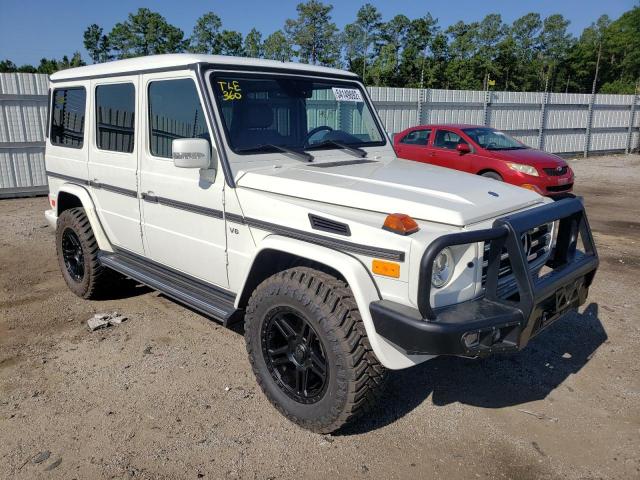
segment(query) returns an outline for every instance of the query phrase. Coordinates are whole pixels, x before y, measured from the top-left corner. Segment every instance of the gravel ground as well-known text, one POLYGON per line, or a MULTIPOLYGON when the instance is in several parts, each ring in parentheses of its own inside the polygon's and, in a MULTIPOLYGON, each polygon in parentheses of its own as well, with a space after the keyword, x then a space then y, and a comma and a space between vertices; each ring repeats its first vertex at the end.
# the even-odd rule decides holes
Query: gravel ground
POLYGON ((442 357, 405 371, 393 372, 379 407, 359 423, 333 436, 314 435, 288 422, 271 407, 256 385, 247 358, 240 329, 229 330, 144 287, 131 288, 123 297, 97 302, 79 300, 66 288, 58 269, 52 236, 41 213, 47 206, 46 198, 0 200, 0 478, 209 478, 448 478, 575 479, 640 478, 640 376, 636 354, 639 342, 640 228, 638 190, 640 183, 640 155, 603 157, 570 162, 578 174, 576 193, 584 195, 602 262, 587 303, 579 313, 559 321, 518 354, 477 361, 442 357), (89 333, 84 322, 94 313, 116 310, 129 316, 127 323, 89 333))

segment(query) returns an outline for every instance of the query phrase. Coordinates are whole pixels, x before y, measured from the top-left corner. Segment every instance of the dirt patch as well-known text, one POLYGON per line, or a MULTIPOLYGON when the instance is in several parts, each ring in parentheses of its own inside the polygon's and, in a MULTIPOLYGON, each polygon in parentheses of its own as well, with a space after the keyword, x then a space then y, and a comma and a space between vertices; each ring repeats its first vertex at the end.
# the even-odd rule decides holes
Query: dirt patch
POLYGON ((66 288, 58 270, 53 241, 41 214, 48 206, 45 198, 0 201, 0 221, 3 226, 0 250, 0 478, 140 478, 144 479, 185 478, 398 478, 613 479, 640 478, 640 371, 636 355, 640 337, 639 260, 637 187, 640 183, 640 157, 599 157, 571 163, 577 174, 576 193, 584 196, 602 262, 586 306, 579 314, 564 318, 532 340, 521 353, 479 360, 441 357, 411 369, 393 372, 380 404, 366 418, 333 436, 314 435, 291 424, 272 408, 254 381, 239 328, 231 331, 147 289, 135 289, 112 299, 88 303, 75 297, 66 288), (85 322, 94 312, 124 312, 130 320, 116 327, 88 332, 85 322))

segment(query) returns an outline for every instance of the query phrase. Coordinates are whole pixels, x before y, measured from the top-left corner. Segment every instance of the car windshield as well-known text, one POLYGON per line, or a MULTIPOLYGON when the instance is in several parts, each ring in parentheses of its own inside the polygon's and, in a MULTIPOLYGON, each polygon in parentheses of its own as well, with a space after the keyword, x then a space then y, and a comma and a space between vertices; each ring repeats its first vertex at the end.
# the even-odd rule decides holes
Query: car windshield
POLYGON ((214 75, 210 77, 229 147, 238 155, 272 152, 283 152, 283 146, 291 153, 329 149, 340 149, 354 152, 356 147, 380 146, 385 144, 385 136, 374 116, 369 103, 359 85, 354 82, 319 79, 295 76, 239 73, 235 74, 214 75))
POLYGON ((483 148, 490 150, 505 150, 524 149, 528 147, 505 133, 491 128, 467 128, 462 131, 471 138, 475 142, 483 148))

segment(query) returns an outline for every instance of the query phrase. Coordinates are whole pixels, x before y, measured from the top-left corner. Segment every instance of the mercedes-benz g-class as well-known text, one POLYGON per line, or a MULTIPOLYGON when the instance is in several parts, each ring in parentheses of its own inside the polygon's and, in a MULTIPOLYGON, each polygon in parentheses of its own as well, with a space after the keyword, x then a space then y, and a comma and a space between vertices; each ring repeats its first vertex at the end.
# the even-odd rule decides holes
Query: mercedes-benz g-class
POLYGON ((315 66, 219 56, 180 54, 145 57, 65 70, 51 75, 46 161, 51 207, 45 215, 56 232, 58 262, 69 288, 81 298, 97 298, 125 276, 145 284, 223 323, 243 318, 247 352, 257 380, 269 400, 290 420, 319 433, 333 431, 363 411, 379 391, 387 369, 403 369, 440 355, 479 356, 522 349, 538 332, 584 302, 599 262, 581 200, 573 197, 553 202, 531 191, 449 169, 398 159, 361 80, 353 73, 315 66))

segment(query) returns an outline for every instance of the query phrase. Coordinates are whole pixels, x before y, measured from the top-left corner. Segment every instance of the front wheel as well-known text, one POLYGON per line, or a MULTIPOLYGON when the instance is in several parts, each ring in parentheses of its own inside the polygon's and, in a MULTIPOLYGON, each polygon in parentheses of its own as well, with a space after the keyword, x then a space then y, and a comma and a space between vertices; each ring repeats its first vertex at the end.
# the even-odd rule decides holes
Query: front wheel
POLYGON ((481 174, 481 176, 495 180, 499 181, 503 181, 503 179, 499 173, 493 171, 489 171, 481 174))
POLYGON ((358 416, 373 403, 383 383, 386 372, 371 350, 358 309, 350 289, 344 282, 328 274, 306 267, 296 267, 270 277, 257 287, 248 303, 245 319, 245 337, 250 361, 258 382, 270 402, 288 419, 307 429, 322 433, 332 432, 358 416))

